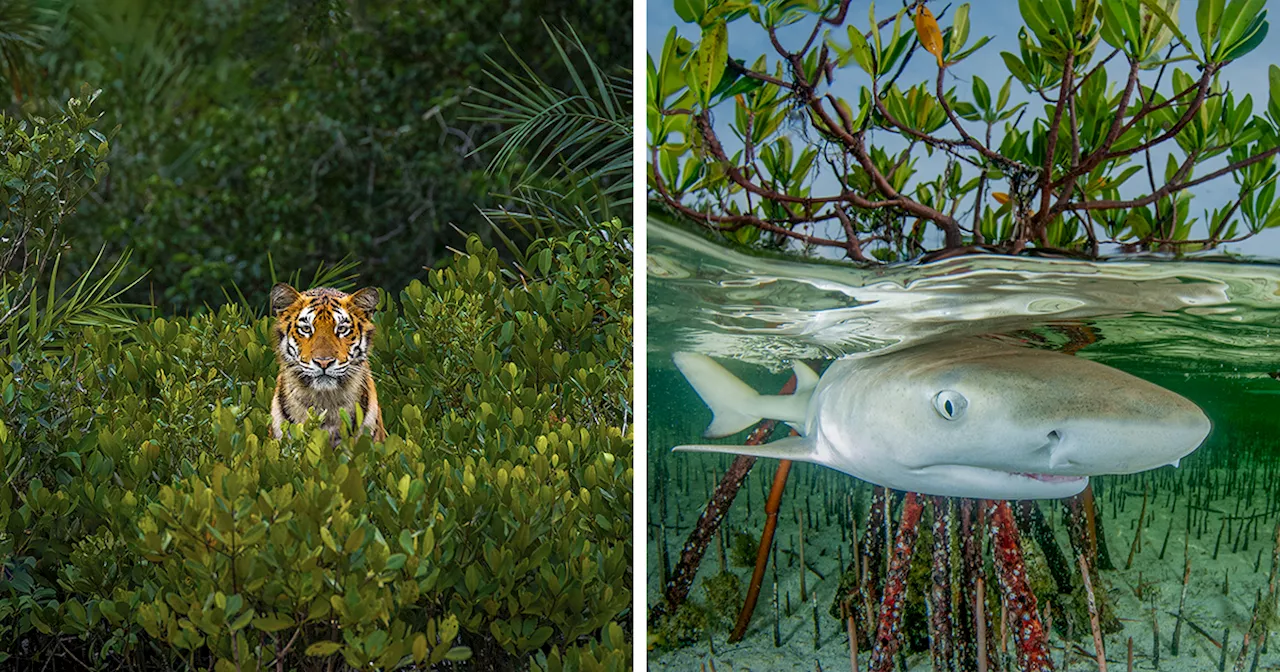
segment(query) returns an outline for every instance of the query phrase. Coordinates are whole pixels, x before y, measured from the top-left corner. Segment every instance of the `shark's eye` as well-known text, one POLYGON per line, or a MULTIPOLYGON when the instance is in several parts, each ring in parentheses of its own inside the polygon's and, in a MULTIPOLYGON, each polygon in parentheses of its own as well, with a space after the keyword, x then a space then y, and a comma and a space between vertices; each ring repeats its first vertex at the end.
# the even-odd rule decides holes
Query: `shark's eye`
POLYGON ((968 405, 968 399, 962 394, 953 390, 943 390, 936 394, 933 400, 933 404, 936 411, 940 416, 947 420, 958 420, 963 414, 968 405))

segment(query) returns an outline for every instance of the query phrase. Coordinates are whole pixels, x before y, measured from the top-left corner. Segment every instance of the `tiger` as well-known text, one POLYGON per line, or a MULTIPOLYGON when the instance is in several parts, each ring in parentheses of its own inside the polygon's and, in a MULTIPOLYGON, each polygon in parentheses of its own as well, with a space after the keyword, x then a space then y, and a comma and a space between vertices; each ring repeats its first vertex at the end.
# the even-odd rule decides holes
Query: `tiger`
POLYGON ((279 283, 271 288, 270 301, 275 317, 276 351, 279 369, 271 404, 272 436, 282 438, 284 422, 298 423, 307 417, 308 410, 323 416, 322 427, 328 430, 334 445, 339 441, 340 411, 346 410, 355 433, 356 408, 363 409, 363 425, 358 429, 371 432, 373 441, 386 441, 386 433, 369 362, 374 326, 371 319, 379 303, 379 291, 370 287, 349 294, 330 288, 316 288, 301 292, 286 283, 279 283))

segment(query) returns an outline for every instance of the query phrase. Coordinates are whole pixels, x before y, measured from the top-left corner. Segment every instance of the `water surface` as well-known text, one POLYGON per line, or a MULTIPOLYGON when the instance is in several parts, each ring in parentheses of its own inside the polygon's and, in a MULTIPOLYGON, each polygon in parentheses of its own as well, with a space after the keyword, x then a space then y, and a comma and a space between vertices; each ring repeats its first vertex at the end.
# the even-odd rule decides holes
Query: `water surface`
POLYGON ((860 354, 946 336, 986 334, 1014 334, 1031 329, 1052 340, 1055 325, 1087 325, 1097 340, 1080 354, 1097 360, 1123 360, 1132 366, 1227 373, 1259 381, 1280 364, 1280 263, 1219 258, 1181 261, 1157 257, 1125 257, 1098 262, 989 255, 968 256, 927 263, 869 267, 741 252, 719 245, 698 232, 650 219, 648 229, 649 348, 651 365, 661 365, 671 352, 684 349, 779 368, 792 358, 823 359, 860 354))
MULTIPOLYGON (((1228 669, 1234 664, 1258 597, 1268 595, 1271 555, 1280 519, 1280 320, 1280 262, 1224 257, 1171 258, 1140 256, 1091 261, 982 255, 918 264, 863 266, 733 250, 699 231, 650 218, 648 226, 649 486, 649 604, 659 599, 663 547, 671 565, 730 457, 668 452, 675 444, 697 442, 711 415, 671 364, 671 353, 685 349, 719 358, 761 392, 774 393, 788 377, 791 360, 804 359, 821 371, 826 362, 945 337, 979 334, 1030 347, 1064 350, 1138 375, 1186 396, 1201 406, 1215 424, 1210 438, 1180 466, 1129 476, 1093 477, 1107 544, 1118 568, 1103 573, 1104 589, 1115 605, 1124 629, 1105 638, 1111 664, 1123 670, 1126 640, 1133 638, 1138 669, 1152 669, 1158 641, 1161 670, 1217 669, 1222 649, 1207 637, 1184 628, 1179 656, 1172 656, 1171 643, 1186 557, 1195 566, 1185 607, 1187 618, 1218 641, 1228 633, 1228 669), (1150 496, 1149 513, 1141 513, 1143 496, 1150 496)), ((866 501, 867 484, 823 467, 801 464, 793 468, 778 527, 780 647, 773 644, 772 581, 767 582, 746 640, 729 646, 726 628, 713 629, 709 642, 651 654, 651 669, 695 669, 712 662, 719 669, 848 669, 848 651, 840 622, 827 616, 843 561, 850 557, 849 538, 848 502, 866 501), (799 603, 798 535, 800 517, 808 518, 808 600, 820 608, 816 645, 811 604, 799 603)), ((760 460, 723 523, 730 532, 760 533, 763 503, 776 462, 760 460)), ((1057 502, 1040 502, 1067 554, 1070 550, 1057 502)), ((1280 669, 1279 631, 1257 669, 1280 669)), ((714 545, 701 566, 699 581, 722 570, 714 545)), ((1055 661, 1069 652, 1061 629, 1050 637, 1055 661)), ((1070 646, 1092 651, 1089 634, 1075 631, 1070 646)), ((909 657, 910 670, 928 670, 927 657, 909 657)), ((746 581, 751 570, 729 563, 726 568, 746 581)), ((1081 655, 1072 669, 1097 669, 1081 655)), ((741 444, 745 434, 723 440, 741 444)), ((704 594, 695 582, 694 601, 704 594)))

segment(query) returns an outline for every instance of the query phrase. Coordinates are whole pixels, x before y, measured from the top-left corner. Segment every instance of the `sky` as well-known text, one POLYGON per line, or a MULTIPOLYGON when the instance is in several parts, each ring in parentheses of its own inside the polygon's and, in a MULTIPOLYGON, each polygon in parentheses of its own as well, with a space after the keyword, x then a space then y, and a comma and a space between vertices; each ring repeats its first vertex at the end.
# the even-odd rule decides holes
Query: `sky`
MULTIPOLYGON (((950 67, 948 87, 955 86, 963 99, 971 100, 971 77, 980 76, 995 95, 1009 74, 1000 55, 1003 50, 1018 54, 1017 32, 1023 25, 1017 0, 979 0, 970 3, 970 35, 965 47, 973 45, 983 34, 993 37, 989 43, 961 63, 950 67)), ((1239 100, 1244 94, 1252 94, 1254 114, 1264 111, 1268 95, 1268 65, 1280 62, 1280 0, 1267 0, 1266 9, 1271 28, 1265 43, 1241 60, 1231 63, 1220 76, 1239 100)), ((649 0, 647 10, 647 49, 651 55, 659 54, 669 29, 674 25, 680 35, 697 43, 700 36, 698 26, 684 23, 675 13, 671 0, 649 0)), ((751 62, 764 52, 774 63, 777 57, 764 31, 745 17, 729 25, 729 56, 751 62)), ((1222 207, 1237 195, 1236 185, 1228 176, 1193 189, 1192 215, 1203 221, 1205 212, 1222 207)), ((1252 256, 1280 259, 1280 229, 1270 229, 1252 238, 1224 249, 1252 256)), ((856 102, 858 89, 870 80, 856 65, 837 72, 835 93, 856 102)), ((907 86, 924 80, 933 81, 938 68, 932 58, 914 55, 899 81, 907 86)), ((1194 46, 1200 45, 1194 22, 1197 0, 1183 0, 1179 13, 1180 27, 1194 46)), ((802 45, 814 23, 805 20, 781 36, 785 46, 795 49, 802 45)), ((854 0, 848 16, 859 28, 868 28, 868 2, 854 0)), ((1119 56, 1108 64, 1109 80, 1114 87, 1127 73, 1127 65, 1119 56)), ((922 154, 917 168, 926 178, 941 168, 942 161, 936 152, 932 160, 922 154)), ((929 3, 944 30, 950 23, 957 1, 946 14, 940 14, 949 4, 935 0, 929 3)), ((876 6, 877 19, 892 15, 903 5, 891 0, 876 6)), ((819 178, 813 188, 813 194, 834 192, 835 180, 819 178)), ((1163 173, 1165 155, 1152 155, 1156 177, 1163 173)), ((1016 79, 1013 84, 1014 100, 1030 100, 1016 79)), ((1203 164, 1197 168, 1197 174, 1204 174, 1225 164, 1203 164)), ((1096 52, 1105 56, 1112 48, 1101 42, 1096 52)), ((1131 185, 1147 184, 1138 175, 1130 180, 1131 185)), ((1168 94, 1168 74, 1160 90, 1168 94)), ((1181 64, 1194 75, 1194 63, 1181 64)), ((911 30, 909 21, 904 19, 904 30, 911 30)), ((720 137, 733 139, 726 129, 720 137)), ((1027 129, 1029 119, 1024 119, 1022 129, 1027 129)), ((1031 107, 1043 110, 1043 102, 1031 107)), ((728 128, 721 120, 716 128, 728 128)), ((937 133, 941 135, 950 127, 946 126, 937 133)))

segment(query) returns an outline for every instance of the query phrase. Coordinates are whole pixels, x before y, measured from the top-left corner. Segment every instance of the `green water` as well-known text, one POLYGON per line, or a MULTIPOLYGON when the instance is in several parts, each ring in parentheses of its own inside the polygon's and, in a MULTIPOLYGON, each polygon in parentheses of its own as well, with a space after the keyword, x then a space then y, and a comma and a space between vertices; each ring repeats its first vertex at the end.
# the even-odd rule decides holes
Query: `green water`
MULTIPOLYGON (((1087 343, 1076 355, 1116 367, 1179 393, 1200 405, 1214 423, 1210 437, 1180 465, 1134 475, 1093 477, 1104 541, 1116 569, 1103 570, 1101 590, 1114 607, 1120 629, 1105 636, 1105 651, 1113 669, 1125 669, 1128 641, 1133 640, 1135 669, 1154 669, 1157 641, 1160 670, 1217 670, 1226 634, 1226 669, 1234 668, 1247 630, 1252 634, 1241 669, 1252 670, 1260 634, 1270 629, 1270 643, 1257 657, 1256 670, 1280 670, 1280 627, 1253 622, 1256 604, 1268 601, 1280 502, 1280 264, 1254 260, 1129 258, 1095 262, 984 256, 872 269, 739 253, 714 244, 701 235, 651 219, 648 227, 649 605, 659 602, 665 565, 674 567, 686 538, 732 456, 668 452, 675 444, 697 442, 711 415, 671 363, 671 353, 684 350, 710 354, 761 392, 776 392, 789 377, 789 362, 797 357, 813 364, 948 336, 986 335, 1029 347, 1062 349, 1087 343), (1184 618, 1177 657, 1171 647, 1180 603, 1184 618), (1186 558, 1193 569, 1182 601, 1186 558), (1149 503, 1138 529, 1144 493, 1149 503)), ((842 566, 851 556, 851 527, 862 529, 870 486, 821 466, 796 464, 781 505, 777 537, 778 643, 775 647, 772 566, 744 641, 726 643, 736 612, 687 645, 663 644, 650 652, 651 669, 796 669, 849 669, 849 650, 842 623, 828 614, 842 566), (800 602, 799 518, 806 520, 806 602, 800 602), (819 613, 815 645, 814 605, 819 613)), ((776 461, 758 460, 724 520, 727 547, 739 531, 758 538, 776 461)), ((1067 656, 1069 669, 1097 669, 1088 627, 1065 632, 1059 623, 1049 640, 1055 664, 1067 656)), ((694 603, 706 605, 702 581, 722 570, 718 543, 710 545, 691 592, 694 603)), ((1068 559, 1074 560, 1059 502, 1040 502, 1068 559)), ((745 585, 752 569, 735 565, 726 549, 726 568, 745 585)), ((904 658, 910 670, 931 670, 926 652, 904 658)), ((1048 589, 1037 596, 1041 606, 1067 599, 1048 589)), ((1036 577, 1039 552, 1028 549, 1029 571, 1036 577)), ((909 637, 918 646, 926 635, 920 623, 909 637)), ((860 663, 864 670, 868 656, 864 641, 860 663)), ((741 444, 746 433, 722 441, 741 444)))

